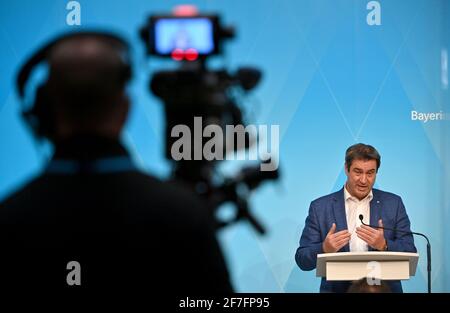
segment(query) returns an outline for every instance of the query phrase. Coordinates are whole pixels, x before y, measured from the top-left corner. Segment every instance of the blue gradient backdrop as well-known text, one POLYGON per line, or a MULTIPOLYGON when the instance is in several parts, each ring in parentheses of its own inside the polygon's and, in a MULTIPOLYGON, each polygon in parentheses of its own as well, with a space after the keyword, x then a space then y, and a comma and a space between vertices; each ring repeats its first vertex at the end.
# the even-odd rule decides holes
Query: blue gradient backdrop
MULTIPOLYGON (((448 76, 442 69, 441 54, 449 49, 450 0, 381 1, 382 26, 367 26, 367 0, 314 0, 208 1, 191 1, 203 11, 219 12, 226 23, 236 25, 238 37, 226 45, 226 57, 213 60, 213 65, 225 65, 232 69, 245 64, 259 66, 264 72, 264 79, 245 106, 250 112, 250 123, 280 124, 281 140, 279 152, 283 177, 279 185, 266 185, 254 193, 251 199, 255 212, 270 230, 267 236, 259 237, 244 223, 221 231, 220 236, 236 289, 243 292, 317 292, 320 283, 313 272, 303 272, 295 265, 294 256, 310 201, 340 188, 344 182, 343 159, 345 148, 356 142, 369 143, 377 147, 383 157, 376 187, 402 195, 414 230, 430 234, 433 250, 433 287, 435 291, 450 292, 450 237, 447 225, 450 220, 450 166, 449 121, 433 121, 426 123, 411 120, 411 110, 426 112, 450 112, 448 76)), ((12 81, 19 66, 38 46, 58 33, 69 30, 98 27, 115 30, 127 38, 133 46, 135 76, 130 89, 134 105, 123 139, 143 169, 160 177, 166 177, 169 171, 168 163, 163 158, 163 133, 162 106, 147 90, 149 75, 156 70, 174 66, 171 61, 146 60, 137 31, 150 13, 167 12, 179 1, 97 0, 81 1, 81 26, 66 26, 66 1, 12 1, 1 0, 0 8, 0 200, 16 189, 40 171, 49 149, 36 145, 19 117, 19 104, 12 81)), ((416 244, 421 255, 417 275, 404 284, 406 292, 426 292, 425 242, 417 237, 416 244)), ((234 172, 243 162, 223 165, 223 172, 234 172)))

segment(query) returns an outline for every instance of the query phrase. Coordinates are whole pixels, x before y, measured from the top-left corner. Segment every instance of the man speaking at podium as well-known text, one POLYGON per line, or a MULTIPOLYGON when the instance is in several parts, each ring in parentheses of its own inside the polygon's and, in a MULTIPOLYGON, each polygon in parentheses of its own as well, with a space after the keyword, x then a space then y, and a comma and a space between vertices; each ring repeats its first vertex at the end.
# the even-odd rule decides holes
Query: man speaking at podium
MULTIPOLYGON (((410 222, 401 198, 397 195, 372 188, 381 162, 381 158, 377 150, 372 146, 359 143, 348 148, 345 157, 345 171, 347 180, 343 188, 336 192, 317 199, 311 203, 295 258, 298 265, 302 270, 310 271, 316 268, 317 255, 323 253, 368 251, 383 251, 416 252, 412 235, 402 233, 410 231, 410 222), (399 230, 399 232, 384 230, 362 225, 359 218, 362 214, 364 223, 399 230)), ((320 292, 347 292, 351 282, 343 281, 327 281, 322 277, 320 292)), ((388 281, 389 285, 392 292, 402 292, 402 287, 400 281, 388 281)))

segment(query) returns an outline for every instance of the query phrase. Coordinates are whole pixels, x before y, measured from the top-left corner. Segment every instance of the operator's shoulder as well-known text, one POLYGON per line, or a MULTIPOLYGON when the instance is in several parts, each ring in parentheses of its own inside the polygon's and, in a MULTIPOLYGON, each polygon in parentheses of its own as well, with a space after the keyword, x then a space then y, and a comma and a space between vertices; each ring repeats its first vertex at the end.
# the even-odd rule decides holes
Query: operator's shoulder
POLYGON ((5 198, 0 201, 0 207, 3 214, 7 208, 15 207, 19 207, 23 205, 23 202, 27 202, 31 198, 40 193, 46 187, 46 183, 44 178, 40 175, 32 178, 24 183, 23 183, 10 192, 5 198))
POLYGON ((181 215, 188 214, 203 214, 199 212, 206 212, 205 206, 207 205, 205 201, 197 195, 191 186, 174 181, 166 181, 156 177, 147 173, 133 173, 135 174, 130 174, 129 183, 122 182, 126 185, 126 193, 133 196, 141 202, 156 207, 173 212, 182 212, 181 215))
POLYGON ((178 182, 173 181, 169 181, 163 180, 157 177, 147 173, 139 172, 135 172, 130 174, 129 184, 138 190, 142 190, 148 193, 150 192, 161 195, 161 196, 166 195, 173 199, 183 199, 188 201, 192 201, 196 202, 198 198, 193 191, 189 190, 188 185, 184 185, 178 182))
POLYGON ((172 224, 177 225, 177 227, 192 227, 211 223, 208 204, 199 196, 195 192, 192 188, 179 182, 169 181, 165 181, 146 173, 135 173, 130 180, 135 181, 127 186, 127 194, 132 195, 135 199, 134 204, 140 203, 133 210, 134 213, 144 217, 150 208, 152 212, 152 218, 158 216, 160 221, 165 221, 170 220, 172 224))

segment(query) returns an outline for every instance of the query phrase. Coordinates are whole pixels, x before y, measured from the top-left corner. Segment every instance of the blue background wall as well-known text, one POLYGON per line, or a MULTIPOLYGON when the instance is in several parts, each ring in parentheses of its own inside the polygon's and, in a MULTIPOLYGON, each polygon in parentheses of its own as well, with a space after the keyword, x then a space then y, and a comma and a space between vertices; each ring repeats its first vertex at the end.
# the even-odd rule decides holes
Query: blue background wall
MULTIPOLYGON (((377 178, 376 187, 402 195, 414 230, 430 234, 433 250, 433 286, 435 291, 450 291, 450 236, 446 226, 450 218, 450 167, 449 120, 425 122, 411 121, 411 110, 426 112, 450 112, 448 74, 442 71, 441 54, 449 49, 450 0, 381 1, 382 26, 370 26, 366 24, 367 0, 314 0, 208 1, 191 1, 202 11, 219 12, 226 23, 236 25, 238 37, 226 45, 226 58, 220 58, 212 63, 235 69, 240 65, 256 65, 264 71, 264 79, 246 106, 252 123, 279 124, 281 132, 280 157, 283 180, 278 186, 266 185, 253 195, 252 202, 256 213, 270 230, 267 236, 259 237, 245 224, 239 224, 221 232, 220 237, 237 291, 292 292, 316 292, 320 284, 314 272, 303 272, 295 265, 294 256, 310 201, 340 188, 345 180, 343 166, 344 150, 353 143, 362 142, 373 144, 382 154, 382 165, 377 178)), ((163 156, 163 132, 162 106, 147 90, 148 76, 155 70, 174 66, 171 61, 146 60, 137 31, 150 13, 169 11, 178 1, 99 0, 81 1, 81 26, 66 26, 66 1, 3 1, 0 6, 0 200, 39 172, 48 153, 48 148, 36 145, 19 118, 19 103, 13 87, 13 79, 19 66, 38 46, 58 33, 76 28, 99 27, 116 30, 130 41, 133 47, 135 75, 129 91, 135 103, 123 138, 142 168, 163 178, 170 170, 163 156)), ((421 257, 417 276, 404 284, 406 292, 426 291, 425 242, 417 237, 416 242, 421 257)), ((224 164, 224 172, 233 172, 244 163, 224 164)))

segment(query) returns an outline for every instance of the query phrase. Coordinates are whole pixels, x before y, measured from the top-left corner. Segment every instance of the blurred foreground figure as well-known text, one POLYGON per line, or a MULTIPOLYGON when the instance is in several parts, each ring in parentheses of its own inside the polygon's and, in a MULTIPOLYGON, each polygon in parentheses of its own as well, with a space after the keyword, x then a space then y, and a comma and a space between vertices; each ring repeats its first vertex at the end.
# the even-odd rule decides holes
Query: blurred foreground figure
POLYGON ((353 282, 350 286, 347 292, 350 293, 390 293, 392 292, 389 286, 386 282, 380 280, 378 284, 369 284, 367 278, 363 278, 361 279, 353 282))
POLYGON ((165 293, 191 294, 232 292, 225 263, 206 209, 200 201, 190 193, 138 171, 119 139, 128 114, 130 104, 124 88, 131 75, 127 44, 117 36, 101 33, 87 32, 67 35, 54 41, 36 53, 23 67, 18 76, 19 94, 24 97, 25 85, 35 66, 46 61, 49 66, 48 79, 37 90, 33 106, 22 113, 36 136, 49 139, 55 146, 54 155, 41 174, 0 204, 0 234, 1 252, 0 287, 40 290, 44 289, 77 288, 89 291, 104 290, 131 290, 144 291, 155 290, 165 293))

